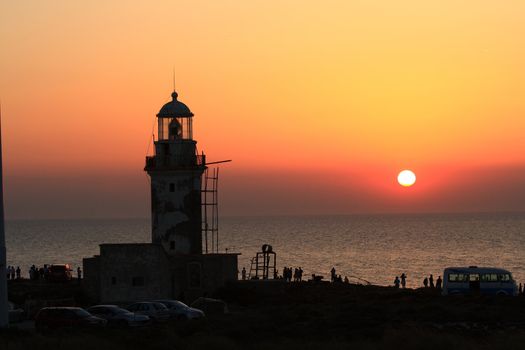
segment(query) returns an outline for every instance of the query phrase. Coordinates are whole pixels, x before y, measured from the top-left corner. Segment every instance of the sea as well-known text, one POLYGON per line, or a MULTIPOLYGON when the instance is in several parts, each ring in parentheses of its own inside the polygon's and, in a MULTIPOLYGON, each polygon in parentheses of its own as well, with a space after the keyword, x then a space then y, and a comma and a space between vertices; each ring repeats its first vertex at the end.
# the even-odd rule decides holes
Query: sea
MULTIPOLYGON (((337 273, 355 283, 370 283, 380 285, 392 285, 395 277, 406 273, 408 287, 420 287, 424 278, 432 274, 435 279, 442 274, 444 268, 452 266, 473 266, 500 267, 510 270, 518 282, 525 282, 525 213, 476 214, 355 215, 323 216, 223 217, 220 222, 219 233, 219 252, 239 253, 239 271, 244 267, 250 272, 251 260, 264 244, 270 244, 277 255, 277 266, 281 275, 283 266, 303 268, 305 279, 313 274, 322 275, 329 280, 331 267, 335 267, 337 273)), ((73 220, 19 220, 6 222, 7 265, 20 266, 23 276, 27 276, 30 265, 41 266, 45 264, 70 263, 74 269, 82 264, 82 258, 99 254, 99 243, 138 243, 151 241, 151 228, 150 219, 135 219, 73 220)))

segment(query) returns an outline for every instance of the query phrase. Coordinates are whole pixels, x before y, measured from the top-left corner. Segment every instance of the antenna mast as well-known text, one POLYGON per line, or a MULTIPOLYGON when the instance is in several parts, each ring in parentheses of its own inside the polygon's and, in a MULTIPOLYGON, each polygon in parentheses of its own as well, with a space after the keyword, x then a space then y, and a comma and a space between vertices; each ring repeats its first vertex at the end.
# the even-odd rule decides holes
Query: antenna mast
POLYGON ((173 92, 176 92, 176 87, 175 80, 176 82, 175 75, 175 63, 173 66, 173 92))

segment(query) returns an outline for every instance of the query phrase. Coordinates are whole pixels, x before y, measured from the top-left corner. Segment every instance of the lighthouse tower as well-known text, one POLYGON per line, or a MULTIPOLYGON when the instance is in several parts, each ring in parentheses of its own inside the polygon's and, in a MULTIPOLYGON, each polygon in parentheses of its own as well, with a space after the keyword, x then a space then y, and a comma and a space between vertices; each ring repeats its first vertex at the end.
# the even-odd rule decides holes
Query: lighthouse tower
POLYGON ((196 142, 193 138, 192 131, 193 114, 187 106, 178 100, 178 93, 172 92, 172 101, 165 104, 158 113, 158 128, 157 137, 154 141, 156 155, 146 158, 145 170, 151 178, 152 239, 152 243, 161 244, 168 254, 202 254, 201 178, 206 168, 204 154, 197 154, 196 142))

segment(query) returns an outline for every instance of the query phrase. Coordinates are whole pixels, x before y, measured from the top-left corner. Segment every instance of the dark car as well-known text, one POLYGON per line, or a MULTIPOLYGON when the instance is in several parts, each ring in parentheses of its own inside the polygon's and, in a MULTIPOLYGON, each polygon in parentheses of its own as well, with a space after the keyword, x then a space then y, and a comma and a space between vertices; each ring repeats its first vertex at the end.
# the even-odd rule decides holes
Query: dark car
POLYGON ((54 264, 49 267, 48 279, 49 281, 60 282, 70 281, 72 278, 72 274, 71 272, 72 270, 69 264, 54 264))
POLYGON ((205 316, 204 311, 194 308, 188 306, 182 302, 177 300, 157 300, 157 302, 164 304, 168 309, 170 313, 171 318, 179 320, 187 320, 204 318, 205 316))
POLYGON ((152 322, 148 316, 134 313, 127 310, 119 307, 115 305, 97 305, 89 308, 86 310, 93 315, 104 319, 108 321, 108 325, 115 326, 126 326, 133 327, 144 326, 149 324, 152 322))
POLYGON ((153 322, 161 322, 169 320, 170 316, 170 313, 166 306, 160 303, 156 302, 139 302, 128 306, 126 309, 137 314, 144 315, 148 316, 153 322))
POLYGON ((101 318, 94 316, 82 308, 74 307, 48 307, 40 309, 35 318, 35 325, 36 329, 41 330, 47 329, 70 328, 95 327, 104 327, 107 323, 107 321, 101 318))

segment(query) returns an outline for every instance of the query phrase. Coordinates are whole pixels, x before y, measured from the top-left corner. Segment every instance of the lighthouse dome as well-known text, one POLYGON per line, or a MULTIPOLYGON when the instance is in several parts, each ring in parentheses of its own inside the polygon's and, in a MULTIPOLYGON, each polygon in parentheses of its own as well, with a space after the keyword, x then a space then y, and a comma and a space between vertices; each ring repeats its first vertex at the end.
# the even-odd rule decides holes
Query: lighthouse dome
POLYGON ((156 117, 177 118, 186 118, 193 117, 194 114, 190 111, 189 107, 183 103, 177 100, 178 94, 174 91, 171 96, 173 100, 167 103, 162 107, 156 117))

